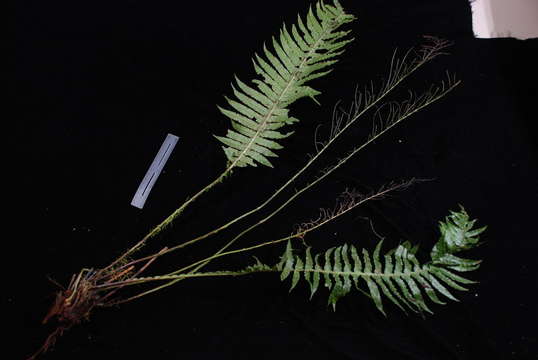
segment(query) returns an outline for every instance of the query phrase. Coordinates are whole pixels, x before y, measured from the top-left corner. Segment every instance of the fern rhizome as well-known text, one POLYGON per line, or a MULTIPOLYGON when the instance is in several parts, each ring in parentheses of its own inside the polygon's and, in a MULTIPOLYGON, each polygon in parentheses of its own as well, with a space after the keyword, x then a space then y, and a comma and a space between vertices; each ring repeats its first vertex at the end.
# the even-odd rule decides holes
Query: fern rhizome
POLYGON ((452 77, 420 94, 410 91, 407 99, 397 102, 384 99, 409 76, 443 52, 449 44, 439 39, 427 38, 427 43, 417 50, 412 49, 399 58, 395 54, 391 60, 388 77, 378 86, 369 85, 361 92, 357 91, 349 109, 334 114, 330 133, 325 141, 316 141, 316 151, 300 169, 258 206, 195 238, 165 247, 152 253, 148 244, 153 237, 160 233, 204 193, 228 179, 236 168, 264 166, 273 167, 282 139, 292 135, 292 125, 300 120, 290 114, 290 107, 297 99, 308 97, 315 101, 320 92, 309 85, 313 80, 329 74, 348 44, 353 40, 345 26, 355 19, 335 0, 331 5, 319 0, 304 16, 298 16, 296 24, 282 27, 278 35, 272 39, 272 51, 264 45, 262 54, 255 54, 253 60, 256 78, 247 83, 237 78, 232 88, 233 98, 226 97, 227 105, 218 108, 230 121, 230 128, 225 135, 214 136, 222 144, 227 163, 223 172, 185 202, 137 243, 104 268, 83 269, 72 277, 66 289, 59 292, 43 322, 54 319, 58 326, 32 358, 49 349, 63 332, 86 319, 96 307, 105 307, 132 301, 189 278, 249 275, 258 272, 278 272, 282 281, 291 278, 291 290, 304 278, 313 297, 321 284, 330 290, 328 303, 335 307, 337 301, 354 287, 371 298, 378 309, 385 314, 383 300, 390 301, 405 312, 431 312, 427 299, 436 304, 445 304, 438 295, 456 301, 453 290, 466 290, 464 286, 473 282, 458 274, 477 269, 481 261, 464 259, 455 254, 478 245, 478 236, 485 228, 476 228, 463 208, 450 213, 440 225, 440 237, 431 251, 429 260, 421 264, 416 256, 416 247, 407 242, 383 253, 381 240, 373 250, 361 249, 352 244, 344 244, 316 254, 309 246, 304 251, 295 249, 304 243, 305 235, 331 222, 368 201, 381 198, 391 192, 409 185, 410 181, 389 184, 369 194, 347 191, 339 199, 335 208, 322 211, 319 218, 299 225, 290 235, 238 249, 229 249, 238 240, 279 213, 298 197, 318 184, 371 143, 405 119, 443 97, 460 83, 452 77), (266 216, 240 231, 216 252, 187 266, 162 275, 148 275, 148 269, 157 259, 208 238, 217 233, 273 204, 277 195, 287 190, 357 120, 370 113, 373 120, 372 130, 366 139, 305 185, 294 190, 266 216), (201 272, 202 268, 214 259, 279 244, 286 244, 283 254, 276 264, 265 264, 259 261, 249 267, 235 271, 201 272), (144 288, 127 296, 121 291, 128 287, 132 290, 143 284, 144 288), (143 246, 150 254, 140 255, 143 246))

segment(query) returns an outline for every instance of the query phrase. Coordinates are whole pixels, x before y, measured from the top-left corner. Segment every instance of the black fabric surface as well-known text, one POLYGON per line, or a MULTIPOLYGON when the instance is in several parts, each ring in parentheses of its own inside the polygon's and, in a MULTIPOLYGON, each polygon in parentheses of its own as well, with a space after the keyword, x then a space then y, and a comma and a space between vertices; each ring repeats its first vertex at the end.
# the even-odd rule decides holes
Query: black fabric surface
MULTIPOLYGON (((469 276, 478 281, 469 292, 456 294, 462 302, 433 307, 435 314, 424 317, 404 314, 387 304, 388 318, 384 318, 370 300, 356 291, 340 300, 334 313, 327 305, 327 291, 321 291, 310 301, 305 283, 289 294, 289 282, 281 283, 276 273, 234 278, 194 279, 118 308, 96 309, 89 321, 68 331, 43 359, 361 359, 459 360, 476 359, 534 359, 537 352, 536 319, 536 255, 538 251, 535 232, 537 194, 536 59, 537 40, 475 39, 472 33, 470 8, 466 0, 449 1, 341 1, 345 8, 359 19, 351 26, 356 38, 332 74, 311 84, 322 91, 320 107, 305 98, 292 106, 293 115, 301 119, 293 136, 285 140, 274 168, 239 169, 229 179, 196 201, 171 228, 147 245, 153 250, 198 236, 259 204, 308 159, 307 154, 314 152, 313 132, 327 133, 334 103, 350 101, 356 86, 385 76, 393 50, 421 45, 423 35, 433 35, 453 41, 449 56, 439 57, 405 83, 394 99, 405 96, 405 86, 420 90, 441 79, 447 69, 463 81, 449 96, 398 126, 280 214, 236 244, 242 247, 290 234, 294 225, 315 217, 319 207, 331 207, 337 195, 346 188, 368 191, 392 180, 415 178, 428 179, 388 198, 368 204, 306 239, 318 252, 345 241, 370 249, 377 241, 370 224, 386 239, 386 249, 406 240, 422 244, 419 257, 425 260, 438 235, 436 223, 462 203, 472 217, 489 226, 482 239, 486 242, 468 256, 484 259, 481 269, 469 276)), ((226 158, 212 134, 223 135, 230 124, 214 105, 224 105, 234 74, 246 81, 254 76, 250 58, 277 32, 283 21, 289 24, 307 9, 308 1, 143 2, 118 0, 109 2, 19 1, 16 22, 16 121, 19 130, 10 140, 17 162, 13 192, 18 197, 8 220, 17 233, 9 243, 22 249, 7 252, 17 285, 4 294, 5 307, 17 326, 12 336, 19 359, 29 355, 41 345, 51 328, 40 324, 57 290, 47 276, 65 285, 81 267, 102 268, 224 169, 226 158), (167 132, 181 138, 142 211, 128 205, 167 132)), ((220 234, 154 263, 148 274, 168 271, 208 255, 251 222, 245 220, 220 234)), ((284 249, 280 245, 241 256, 232 256, 216 261, 205 270, 239 269, 253 262, 252 255, 273 264, 284 249)), ((368 115, 319 163, 319 170, 362 141, 370 128, 368 115)), ((312 170, 299 180, 298 188, 318 173, 312 170)))

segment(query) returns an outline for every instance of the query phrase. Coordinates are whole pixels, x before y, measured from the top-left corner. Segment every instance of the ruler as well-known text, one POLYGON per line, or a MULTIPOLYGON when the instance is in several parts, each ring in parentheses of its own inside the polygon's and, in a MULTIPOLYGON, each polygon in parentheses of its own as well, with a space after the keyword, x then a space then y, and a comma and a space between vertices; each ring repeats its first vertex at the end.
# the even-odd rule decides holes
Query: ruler
POLYGON ((178 137, 172 134, 167 134, 167 135, 162 145, 146 173, 135 194, 131 202, 131 205, 136 207, 142 209, 151 190, 179 139, 178 137))

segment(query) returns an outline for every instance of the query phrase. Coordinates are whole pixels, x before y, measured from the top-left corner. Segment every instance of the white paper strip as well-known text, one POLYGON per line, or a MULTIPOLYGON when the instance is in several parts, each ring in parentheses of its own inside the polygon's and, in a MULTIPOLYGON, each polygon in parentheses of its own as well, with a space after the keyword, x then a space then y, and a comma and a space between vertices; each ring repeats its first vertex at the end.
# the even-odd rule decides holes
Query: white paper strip
POLYGON ((131 205, 136 207, 142 209, 148 196, 170 155, 177 143, 179 138, 172 134, 167 134, 167 136, 140 184, 131 202, 131 205))
POLYGON ((491 4, 488 0, 474 0, 471 2, 472 12, 473 30, 475 37, 480 38, 489 38, 494 37, 494 27, 491 4))
POLYGON ((538 37, 538 0, 470 0, 473 14, 473 30, 476 38, 488 38, 511 37, 521 39, 525 39, 538 37))

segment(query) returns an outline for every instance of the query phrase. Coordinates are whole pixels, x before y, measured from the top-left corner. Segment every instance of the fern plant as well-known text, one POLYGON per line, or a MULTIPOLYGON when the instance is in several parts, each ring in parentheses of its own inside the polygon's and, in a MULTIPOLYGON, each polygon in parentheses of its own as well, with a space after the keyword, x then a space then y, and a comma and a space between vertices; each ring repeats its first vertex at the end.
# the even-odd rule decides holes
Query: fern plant
POLYGON ((452 76, 421 94, 410 91, 407 99, 387 102, 386 97, 406 79, 427 63, 443 53, 449 42, 427 37, 427 43, 417 50, 410 50, 400 58, 395 54, 391 60, 388 77, 378 86, 371 84, 357 92, 348 109, 334 113, 330 132, 324 140, 315 139, 316 151, 308 161, 259 205, 196 237, 161 248, 151 249, 149 240, 159 234, 204 193, 229 177, 235 169, 261 165, 272 167, 283 138, 290 136, 294 131, 287 129, 299 120, 290 114, 290 105, 300 98, 316 99, 320 92, 309 86, 310 82, 329 73, 351 40, 350 30, 341 29, 355 19, 335 0, 331 5, 320 1, 291 27, 283 25, 278 36, 272 39, 272 51, 264 46, 262 55, 254 55, 254 70, 258 76, 249 83, 237 78, 232 90, 234 98, 226 98, 227 106, 218 108, 230 121, 231 127, 224 136, 215 136, 222 146, 227 162, 222 173, 189 198, 138 242, 109 264, 100 268, 85 268, 73 275, 67 287, 59 292, 44 321, 56 319, 58 326, 31 359, 49 349, 66 330, 86 319, 95 308, 122 304, 151 294, 189 278, 249 275, 258 272, 279 272, 282 281, 290 277, 292 290, 302 278, 309 284, 313 295, 321 284, 330 289, 329 304, 335 306, 338 299, 350 292, 353 285, 372 298, 377 308, 384 313, 383 297, 405 311, 430 312, 423 294, 435 303, 441 304, 438 293, 455 300, 448 288, 462 290, 469 281, 456 273, 475 270, 481 261, 461 258, 455 254, 477 245, 479 235, 485 228, 476 229, 463 208, 450 214, 440 225, 441 237, 431 252, 431 259, 421 265, 416 256, 416 246, 404 243, 382 255, 382 241, 378 243, 373 252, 358 249, 354 244, 345 244, 314 255, 308 246, 304 255, 294 254, 293 244, 310 233, 344 215, 368 201, 378 199, 393 191, 408 186, 412 181, 389 184, 370 194, 347 191, 339 199, 336 208, 322 210, 320 217, 302 224, 289 235, 237 249, 228 249, 254 229, 266 223, 299 197, 329 176, 366 147, 405 119, 442 98, 460 83, 452 76), (242 229, 217 251, 188 265, 165 274, 147 274, 154 262, 224 230, 271 205, 272 209, 265 216, 242 229), (290 186, 308 169, 353 125, 366 114, 372 114, 372 129, 367 138, 303 186, 289 192, 290 186), (286 242, 286 248, 279 262, 272 266, 259 262, 242 270, 205 272, 200 270, 215 259, 286 242), (280 203, 274 205, 277 196, 288 189, 288 195, 280 203), (139 290, 127 297, 123 290, 127 287, 139 290))

